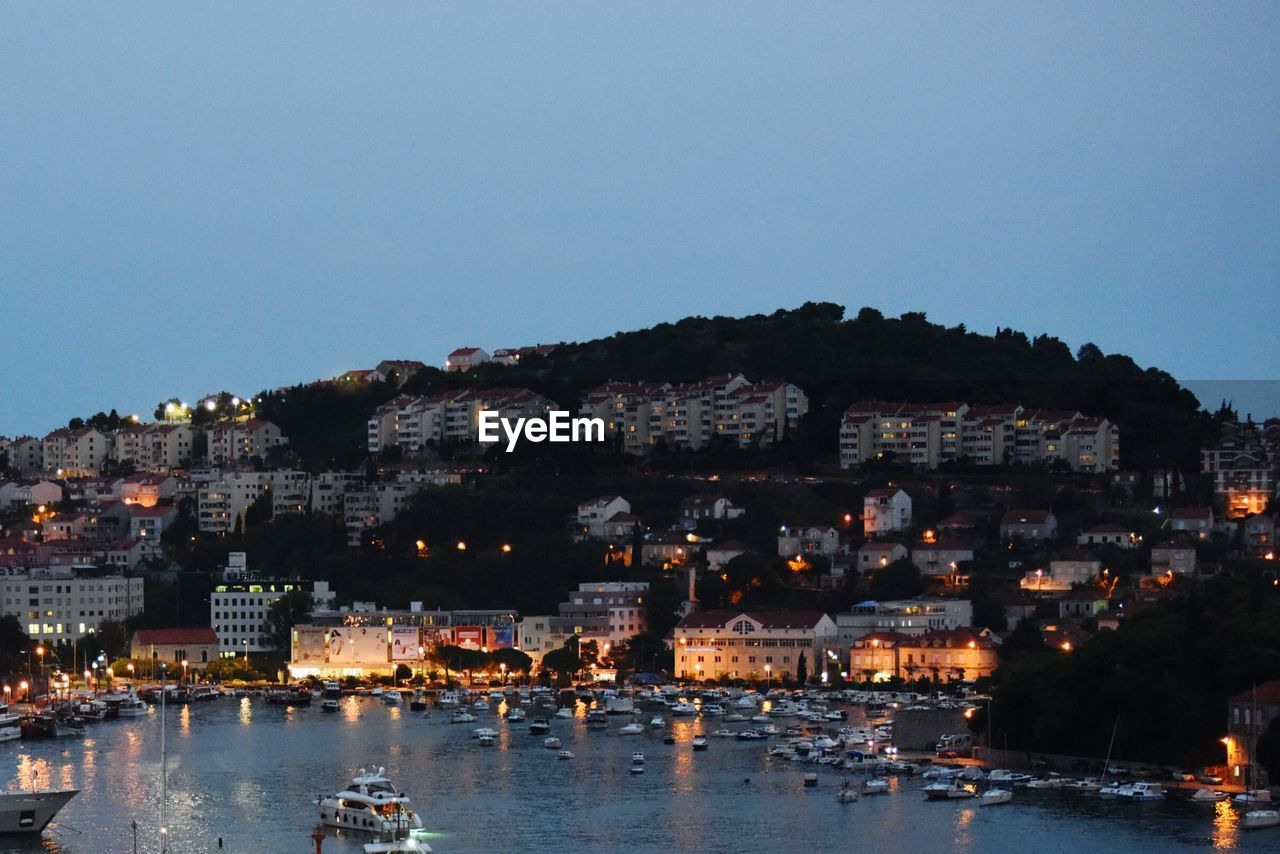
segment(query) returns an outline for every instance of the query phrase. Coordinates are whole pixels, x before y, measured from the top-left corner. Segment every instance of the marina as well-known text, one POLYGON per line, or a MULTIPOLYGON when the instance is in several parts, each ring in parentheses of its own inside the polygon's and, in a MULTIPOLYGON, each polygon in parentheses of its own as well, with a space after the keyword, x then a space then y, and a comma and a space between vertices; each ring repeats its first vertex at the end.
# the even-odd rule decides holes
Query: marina
MULTIPOLYGON (((305 850, 318 823, 324 822, 323 852, 358 852, 380 839, 359 825, 376 817, 385 829, 424 827, 417 844, 438 852, 492 848, 493 828, 476 816, 503 814, 511 823, 511 836, 527 848, 736 851, 744 838, 765 834, 819 850, 834 850, 853 838, 875 840, 876 850, 909 851, 942 844, 959 851, 1014 846, 1031 834, 1048 835, 1073 849, 1148 850, 1153 845, 1272 851, 1278 842, 1265 814, 1244 821, 1257 804, 1149 797, 1159 784, 1127 781, 1131 796, 1099 797, 1086 787, 1030 785, 1041 777, 916 761, 861 760, 844 743, 874 731, 860 706, 840 706, 849 720, 808 723, 789 715, 758 739, 721 738, 709 749, 695 752, 694 742, 725 728, 723 716, 680 716, 663 728, 622 737, 621 728, 588 729, 586 704, 575 703, 572 719, 548 715, 549 735, 533 735, 524 721, 510 721, 505 699, 478 713, 482 728, 450 726, 448 709, 411 713, 405 704, 387 704, 383 694, 337 697, 337 713, 322 713, 322 706, 274 705, 261 696, 228 696, 211 702, 169 705, 167 711, 169 851, 305 850)), ((158 851, 160 707, 149 705, 144 716, 93 722, 83 736, 1 744, 15 770, 9 790, 79 790, 45 833, 60 852, 130 850, 133 820, 139 822, 139 851, 158 851)), ((654 712, 637 701, 634 721, 648 721, 654 712)))

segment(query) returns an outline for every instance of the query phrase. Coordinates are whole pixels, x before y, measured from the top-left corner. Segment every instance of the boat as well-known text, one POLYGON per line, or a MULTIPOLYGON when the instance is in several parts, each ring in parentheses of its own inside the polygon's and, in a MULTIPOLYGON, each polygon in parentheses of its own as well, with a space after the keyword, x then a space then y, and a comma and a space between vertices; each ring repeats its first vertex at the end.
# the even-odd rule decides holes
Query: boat
POLYGON ((562 744, 561 740, 556 737, 552 736, 544 739, 543 744, 545 748, 557 750, 561 748, 562 744))
POLYGON ((723 720, 727 723, 742 723, 750 721, 747 716, 737 712, 731 712, 724 715, 723 720))
POLYGON ((692 741, 692 749, 695 751, 704 751, 708 749, 708 742, 705 736, 697 736, 692 741))
POLYGON ((334 681, 327 681, 323 683, 323 698, 339 699, 342 693, 340 685, 334 681))
POLYGON ((1165 799, 1165 794, 1160 783, 1139 780, 1119 787, 1115 794, 1118 798, 1139 801, 1153 801, 1165 799))
POLYGON ((1233 799, 1235 803, 1247 805, 1252 804, 1271 803, 1271 794, 1269 790, 1265 789, 1253 789, 1236 795, 1233 799))
POLYGON ((645 771, 645 765, 633 765, 628 768, 628 772, 634 775, 643 774, 645 771))
POLYGON ((426 842, 413 837, 382 842, 366 843, 363 847, 364 854, 431 854, 432 850, 426 842))
POLYGON ((667 722, 660 716, 654 716, 651 720, 649 725, 651 729, 659 730, 665 728, 667 722))
POLYGON ((628 696, 616 696, 606 699, 605 712, 610 715, 621 714, 633 714, 635 711, 634 702, 632 698, 628 696))
POLYGON ((562 760, 568 760, 574 758, 574 754, 568 750, 560 750, 557 754, 557 759, 562 760))
POLYGON ((395 690, 385 692, 382 696, 382 700, 385 705, 391 706, 400 705, 403 701, 403 696, 399 691, 395 690))
POLYGON ((637 735, 644 732, 644 727, 638 723, 631 723, 621 727, 618 731, 620 735, 637 735))
POLYGON ((10 712, 8 706, 4 705, 0 705, 0 742, 15 740, 22 738, 21 717, 14 713, 10 712))
POLYGON ((733 731, 726 729, 720 729, 710 733, 710 737, 725 738, 733 738, 737 735, 733 731))
POLYGON ((490 732, 477 736, 477 741, 480 746, 493 746, 496 742, 496 735, 490 732))
POLYGON ((974 798, 976 794, 974 790, 964 785, 959 779, 954 778, 947 781, 939 781, 925 786, 923 790, 927 800, 944 800, 974 798))
POLYGON ((858 790, 852 787, 848 781, 845 781, 837 795, 838 802, 842 804, 852 803, 860 800, 861 795, 858 790))
POLYGON ((441 695, 436 704, 442 708, 453 708, 460 705, 459 695, 453 691, 447 691, 441 695))
POLYGON ((1098 793, 1101 788, 1100 782, 1094 778, 1084 778, 1086 779, 1073 780, 1065 783, 1063 788, 1074 791, 1089 793, 1098 793))
POLYGON ((480 697, 472 703, 472 708, 478 711, 487 711, 489 708, 489 703, 488 699, 484 697, 480 697))
POLYGON ((469 723, 477 720, 476 716, 462 709, 457 709, 450 715, 450 723, 469 723))
POLYGON ((348 787, 327 798, 318 799, 319 817, 322 823, 330 826, 379 834, 403 834, 413 829, 422 829, 422 820, 410 807, 409 798, 398 792, 386 775, 385 769, 380 767, 373 771, 358 770, 348 787))
POLYGON ((768 714, 764 713, 760 713, 750 717, 749 721, 754 723, 763 724, 770 724, 770 718, 768 714))
POLYGON ((40 792, 12 792, 0 793, 0 834, 40 834, 58 813, 79 791, 74 789, 40 792))
POLYGON ((485 727, 472 730, 472 738, 477 739, 488 737, 492 739, 497 737, 498 735, 497 731, 491 728, 485 727))
POLYGON ((697 707, 690 703, 682 701, 672 707, 671 712, 672 716, 684 717, 695 716, 697 713, 697 707))
POLYGON ((1264 829, 1280 825, 1280 811, 1268 809, 1266 810, 1253 810, 1246 812, 1241 821, 1242 826, 1246 829, 1264 829))
POLYGON ((767 740, 768 736, 764 733, 758 730, 752 729, 748 729, 738 732, 735 736, 737 740, 746 741, 767 740))
POLYGON ((673 745, 676 743, 676 739, 674 735, 668 733, 663 737, 663 741, 664 745, 673 745))
POLYGON ((889 781, 884 778, 873 778, 865 780, 863 784, 863 794, 869 795, 874 794, 887 794, 889 791, 889 781))
POLYGON ((709 716, 721 716, 725 714, 725 709, 721 705, 713 703, 709 704, 704 703, 701 708, 701 713, 704 717, 709 716))
POLYGON ((1002 783, 1010 785, 1025 785, 1030 783, 1033 779, 1030 775, 1011 771, 1003 769, 992 769, 987 778, 990 783, 1002 783))
POLYGON ((547 734, 550 730, 550 724, 545 718, 535 718, 529 725, 528 730, 531 735, 547 734))
POLYGON ((525 720, 528 714, 522 709, 518 707, 513 707, 507 712, 506 719, 510 722, 520 722, 525 720))
POLYGON ((632 764, 645 764, 645 755, 641 752, 637 751, 632 753, 632 764))
POLYGON ((339 711, 339 700, 332 698, 325 698, 320 705, 321 712, 328 713, 334 713, 339 711))
POLYGON ((572 719, 574 716, 574 712, 572 708, 562 707, 555 712, 555 717, 563 719, 572 719))
POLYGON ((1222 792, 1207 788, 1201 788, 1196 790, 1188 800, 1193 803, 1207 803, 1212 804, 1227 800, 1229 796, 1226 792, 1222 792))
POLYGON ((991 788, 982 793, 979 799, 979 806, 987 806, 1005 804, 1011 802, 1013 795, 1012 790, 1001 788, 991 788))
POLYGON ((599 709, 594 709, 587 712, 586 723, 588 729, 603 729, 608 727, 608 720, 604 711, 599 709))
POLYGON ((27 716, 21 719, 20 727, 21 739, 26 740, 40 740, 54 738, 59 735, 59 722, 56 716, 48 712, 43 712, 27 716))
POLYGON ((409 707, 411 711, 419 712, 426 711, 429 705, 425 692, 420 688, 414 691, 409 702, 409 707))
POLYGON ((136 694, 131 691, 129 696, 119 702, 116 707, 116 713, 118 717, 134 717, 145 716, 147 713, 147 706, 136 694))
POLYGON ((1066 785, 1066 780, 1059 776, 1051 774, 1047 777, 1029 780, 1026 784, 1027 788, 1032 789, 1057 789, 1062 788, 1066 785))

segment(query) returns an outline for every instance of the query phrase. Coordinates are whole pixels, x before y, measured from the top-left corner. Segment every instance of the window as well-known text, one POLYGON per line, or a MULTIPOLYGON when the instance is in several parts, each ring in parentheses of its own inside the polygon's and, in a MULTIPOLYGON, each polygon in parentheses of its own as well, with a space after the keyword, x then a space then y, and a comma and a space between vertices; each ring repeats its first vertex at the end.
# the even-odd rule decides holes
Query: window
POLYGON ((736 634, 743 635, 750 634, 753 629, 752 625, 747 619, 736 621, 732 628, 736 634))

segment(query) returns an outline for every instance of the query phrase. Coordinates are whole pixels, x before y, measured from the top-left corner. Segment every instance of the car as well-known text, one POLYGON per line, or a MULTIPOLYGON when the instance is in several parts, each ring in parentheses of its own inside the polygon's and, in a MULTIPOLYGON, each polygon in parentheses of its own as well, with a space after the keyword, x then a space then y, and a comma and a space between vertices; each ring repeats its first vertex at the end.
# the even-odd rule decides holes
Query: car
POLYGON ((1179 782, 1195 782, 1195 775, 1183 770, 1175 770, 1169 773, 1169 779, 1179 782))
POLYGON ((1201 783, 1214 786, 1223 784, 1223 779, 1219 776, 1203 773, 1195 776, 1195 779, 1201 783))

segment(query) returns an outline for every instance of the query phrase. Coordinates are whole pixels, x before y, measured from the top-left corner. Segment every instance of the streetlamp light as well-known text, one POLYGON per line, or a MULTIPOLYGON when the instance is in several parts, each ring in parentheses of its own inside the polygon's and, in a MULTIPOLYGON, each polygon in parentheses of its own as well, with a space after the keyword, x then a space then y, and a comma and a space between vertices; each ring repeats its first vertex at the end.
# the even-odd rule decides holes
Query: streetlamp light
POLYGON ((130 680, 131 680, 132 682, 135 670, 135 665, 131 662, 126 665, 130 680))
POLYGON ((502 681, 505 687, 507 681, 507 665, 505 662, 501 662, 499 665, 502 677, 502 681))
POLYGON ((766 695, 769 693, 771 686, 771 664, 766 664, 765 667, 767 680, 766 695))
POLYGON ((24 693, 24 696, 28 703, 30 700, 30 689, 29 684, 26 680, 22 680, 19 685, 20 690, 24 693))
POLYGON ((36 647, 36 653, 39 659, 42 679, 43 681, 45 679, 44 660, 45 648, 42 643, 36 647))
POLYGON ((188 680, 188 670, 189 662, 187 659, 183 659, 181 663, 183 670, 183 681, 185 684, 188 680))

